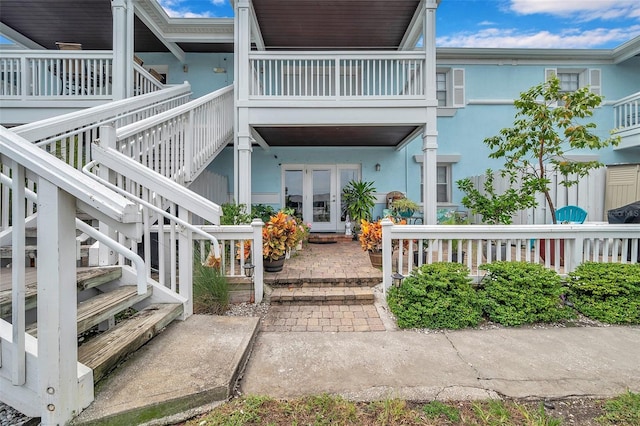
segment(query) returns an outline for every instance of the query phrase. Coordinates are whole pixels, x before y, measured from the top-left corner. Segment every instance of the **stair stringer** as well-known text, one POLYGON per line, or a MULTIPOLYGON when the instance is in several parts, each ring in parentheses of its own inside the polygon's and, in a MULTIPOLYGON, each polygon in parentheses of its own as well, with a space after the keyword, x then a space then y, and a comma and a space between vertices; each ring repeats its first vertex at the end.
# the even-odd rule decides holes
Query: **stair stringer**
MULTIPOLYGON (((10 377, 10 370, 0 368, 0 399, 29 417, 40 417, 43 403, 39 391, 38 364, 38 347, 37 338, 25 333, 26 379, 24 386, 13 386, 10 377)), ((93 370, 81 363, 77 363, 78 392, 77 393, 76 410, 77 414, 90 405, 94 398, 93 370)), ((9 344, 0 343, 1 359, 5 361, 5 365, 11 365, 12 353, 12 327, 10 323, 0 319, 0 333, 1 341, 9 344)))

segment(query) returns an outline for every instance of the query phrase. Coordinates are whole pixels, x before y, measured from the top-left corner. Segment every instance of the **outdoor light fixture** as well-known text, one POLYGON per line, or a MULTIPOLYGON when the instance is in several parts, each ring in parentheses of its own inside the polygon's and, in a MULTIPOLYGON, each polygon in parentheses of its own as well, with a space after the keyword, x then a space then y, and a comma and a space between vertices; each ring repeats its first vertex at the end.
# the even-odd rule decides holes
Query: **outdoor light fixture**
POLYGON ((375 171, 379 172, 381 170, 381 166, 378 162, 375 166, 375 171))
POLYGON ((391 276, 391 277, 393 281, 393 285, 397 287, 400 287, 403 279, 406 277, 397 272, 391 276))
POLYGON ((251 263, 246 263, 244 264, 245 276, 248 278, 252 278, 254 274, 255 267, 256 266, 251 263))

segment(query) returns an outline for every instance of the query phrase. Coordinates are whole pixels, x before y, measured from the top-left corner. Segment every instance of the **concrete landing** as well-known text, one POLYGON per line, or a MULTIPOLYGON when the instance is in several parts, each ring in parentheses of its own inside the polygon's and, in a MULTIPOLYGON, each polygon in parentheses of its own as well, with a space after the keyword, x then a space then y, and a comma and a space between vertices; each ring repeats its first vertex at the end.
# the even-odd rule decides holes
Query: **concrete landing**
POLYGON ((239 374, 244 367, 258 330, 259 317, 234 317, 195 315, 182 322, 174 322, 162 333, 142 348, 98 385, 94 402, 74 420, 73 424, 110 425, 132 425, 167 416, 217 401, 226 400, 232 393, 239 374))

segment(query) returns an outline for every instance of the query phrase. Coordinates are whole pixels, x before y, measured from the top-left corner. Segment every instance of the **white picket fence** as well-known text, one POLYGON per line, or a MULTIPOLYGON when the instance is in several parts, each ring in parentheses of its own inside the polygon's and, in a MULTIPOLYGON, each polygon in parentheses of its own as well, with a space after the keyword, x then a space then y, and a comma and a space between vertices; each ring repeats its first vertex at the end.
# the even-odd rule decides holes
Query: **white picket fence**
MULTIPOLYGON (((561 184, 564 178, 558 171, 548 171, 547 175, 551 181, 551 196, 556 210, 561 207, 569 205, 577 205, 588 212, 586 222, 599 222, 606 221, 606 212, 604 211, 605 197, 606 167, 602 167, 591 171, 588 175, 578 180, 577 184, 568 188, 561 184)), ((551 213, 543 194, 537 194, 538 207, 519 211, 513 218, 513 224, 548 224, 552 223, 551 213)), ((502 193, 511 187, 508 178, 503 178, 497 170, 494 174, 494 185, 497 193, 502 193)), ((482 191, 487 176, 483 175, 469 177, 473 184, 482 191)), ((470 215, 472 223, 482 223, 481 216, 477 215, 470 215)))

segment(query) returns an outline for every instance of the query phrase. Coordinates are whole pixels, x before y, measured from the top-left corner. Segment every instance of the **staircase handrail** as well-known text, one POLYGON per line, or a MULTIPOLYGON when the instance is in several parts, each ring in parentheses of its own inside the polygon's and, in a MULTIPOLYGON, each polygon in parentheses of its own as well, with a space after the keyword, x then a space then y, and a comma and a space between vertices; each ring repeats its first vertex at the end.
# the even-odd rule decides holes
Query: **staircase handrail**
MULTIPOLYGON (((145 112, 175 101, 184 103, 191 94, 191 85, 186 82, 180 85, 170 87, 163 90, 121 100, 75 112, 42 120, 12 128, 13 132, 34 143, 42 144, 78 133, 79 129, 97 128, 101 125, 118 121, 136 114, 145 112)), ((150 111, 151 116, 157 111, 150 111)), ((173 108, 170 104, 167 109, 173 108)))
POLYGON ((117 129, 117 149, 127 156, 155 170, 158 162, 154 162, 150 153, 157 155, 166 155, 166 158, 173 158, 176 162, 166 161, 157 172, 185 186, 194 179, 218 154, 233 139, 233 84, 172 109, 129 125, 117 129), (211 125, 211 121, 216 121, 216 126, 211 125), (153 129, 162 129, 154 133, 153 129))
MULTIPOLYGON (((213 243, 214 253, 216 258, 220 258, 220 253, 218 241, 215 237, 202 230, 198 227, 189 223, 142 199, 112 184, 106 180, 101 178, 90 170, 100 163, 96 160, 95 160, 86 165, 82 170, 87 175, 126 198, 138 203, 164 217, 177 223, 192 232, 199 235, 213 243)), ((126 157, 116 151, 114 155, 118 155, 126 159, 126 157)), ((93 238, 97 239, 92 233, 86 232, 93 238)), ((88 227, 94 231, 96 230, 94 228, 88 227)), ((161 179, 164 177, 160 176, 157 178, 161 179)), ((144 268, 144 263, 140 257, 140 259, 143 263, 144 268)), ((86 227, 83 227, 83 232, 86 227)))
POLYGON ((161 90, 165 87, 165 84, 156 79, 152 74, 139 64, 134 62, 134 97, 139 96, 161 90))
POLYGON ((51 183, 77 199, 81 209, 93 214, 98 218, 105 219, 126 224, 134 224, 140 222, 140 214, 136 205, 118 194, 111 191, 72 167, 61 161, 52 159, 50 154, 36 147, 20 136, 0 126, 0 151, 2 156, 6 156, 23 166, 33 174, 42 177, 51 183))

